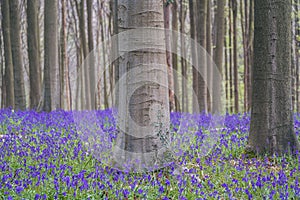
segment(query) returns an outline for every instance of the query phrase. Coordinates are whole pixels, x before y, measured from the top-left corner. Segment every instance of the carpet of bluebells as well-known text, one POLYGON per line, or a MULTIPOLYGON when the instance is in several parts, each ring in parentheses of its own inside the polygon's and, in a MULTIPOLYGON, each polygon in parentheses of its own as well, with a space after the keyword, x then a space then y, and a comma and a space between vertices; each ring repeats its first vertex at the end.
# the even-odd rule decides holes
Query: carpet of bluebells
MULTIPOLYGON (((190 149, 179 159, 180 165, 184 166, 184 170, 176 171, 175 164, 156 171, 141 173, 122 172, 105 165, 88 153, 78 136, 72 113, 64 111, 54 111, 50 113, 38 113, 34 111, 14 111, 10 109, 0 110, 0 199, 147 199, 284 199, 297 199, 300 195, 300 155, 295 157, 286 156, 282 157, 270 156, 260 157, 245 155, 244 150, 249 132, 250 119, 248 114, 226 115, 219 139, 210 153, 200 158, 194 153, 197 149, 197 145, 191 144, 190 149)), ((114 119, 111 110, 97 112, 102 120, 101 129, 113 138, 116 132, 114 119)), ((176 131, 176 124, 181 113, 171 113, 172 128, 176 131)), ((295 128, 297 136, 300 129, 300 115, 295 115, 295 128)), ((196 119, 200 127, 209 116, 199 115, 196 119)), ((197 132, 195 137, 200 137, 206 132, 197 132)))

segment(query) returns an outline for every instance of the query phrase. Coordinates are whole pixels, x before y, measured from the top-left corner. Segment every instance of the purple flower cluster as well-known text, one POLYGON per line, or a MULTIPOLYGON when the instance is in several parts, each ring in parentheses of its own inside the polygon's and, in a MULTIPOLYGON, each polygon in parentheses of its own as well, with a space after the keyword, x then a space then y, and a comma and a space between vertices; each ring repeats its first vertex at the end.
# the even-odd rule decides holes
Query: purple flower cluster
MULTIPOLYGON (((204 156, 199 156, 199 150, 208 134, 216 129, 209 129, 216 120, 216 116, 208 115, 185 115, 178 113, 171 113, 171 128, 174 133, 183 134, 188 131, 195 130, 194 134, 196 140, 190 142, 190 147, 183 150, 178 160, 166 168, 154 172, 136 173, 122 172, 105 165, 101 160, 95 158, 88 150, 80 138, 80 132, 92 131, 84 126, 79 129, 74 120, 74 113, 59 110, 48 113, 38 113, 34 111, 13 111, 9 109, 0 110, 0 197, 6 199, 63 199, 192 199, 255 199, 259 198, 266 199, 295 199, 300 196, 299 176, 300 172, 300 154, 297 158, 285 157, 246 158, 243 153, 243 149, 247 141, 249 130, 250 118, 248 114, 227 115, 223 116, 224 122, 218 130, 218 139, 204 156), (198 129, 193 129, 195 125, 198 129)), ((111 143, 116 137, 116 124, 112 110, 96 111, 97 122, 102 133, 111 143)), ((300 115, 295 115, 295 131, 298 136, 300 128, 300 115)), ((89 122, 95 120, 86 115, 89 122)))

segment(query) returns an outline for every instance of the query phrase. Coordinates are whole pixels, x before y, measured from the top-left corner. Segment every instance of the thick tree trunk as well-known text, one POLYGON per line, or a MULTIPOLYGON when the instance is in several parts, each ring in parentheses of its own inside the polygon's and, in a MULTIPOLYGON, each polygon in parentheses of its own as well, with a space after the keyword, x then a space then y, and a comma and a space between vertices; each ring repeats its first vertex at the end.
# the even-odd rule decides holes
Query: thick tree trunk
POLYGON ((41 71, 40 62, 40 57, 39 53, 40 53, 38 29, 39 25, 38 18, 38 2, 35 0, 27 0, 27 20, 28 26, 27 31, 28 53, 29 58, 30 86, 30 108, 32 109, 37 108, 38 105, 41 97, 41 84, 40 75, 41 71))
POLYGON ((58 86, 58 57, 57 24, 57 0, 45 0, 45 8, 44 13, 45 11, 44 24, 45 28, 44 29, 44 45, 45 49, 44 72, 44 88, 45 86, 44 95, 44 103, 43 110, 48 112, 57 108, 59 104, 58 99, 58 91, 59 93, 58 86))
POLYGON ((20 35, 21 37, 20 26, 20 22, 19 1, 17 0, 10 0, 9 2, 10 16, 10 25, 11 29, 10 34, 11 42, 12 58, 14 69, 14 86, 15 104, 15 108, 18 109, 25 109, 26 107, 25 87, 24 84, 23 63, 22 53, 21 48, 21 40, 20 35))
POLYGON ((9 0, 3 0, 2 2, 1 0, 2 22, 3 40, 4 44, 4 48, 5 66, 5 78, 4 76, 5 82, 5 95, 6 93, 5 106, 8 107, 13 107, 15 106, 14 87, 14 74, 13 67, 12 54, 11 45, 10 32, 11 30, 10 25, 9 0))
POLYGON ((291 80, 290 76, 291 68, 291 31, 286 31, 291 29, 291 1, 287 0, 267 1, 255 0, 255 18, 254 41, 254 55, 253 78, 253 85, 252 108, 250 129, 249 142, 249 149, 258 153, 263 154, 267 152, 272 154, 275 153, 279 154, 294 153, 299 150, 299 144, 294 131, 293 120, 293 114, 291 108, 291 80))
MULTIPOLYGON (((149 48, 139 48, 135 50, 126 51, 119 63, 120 71, 120 77, 123 81, 120 85, 120 96, 123 102, 119 106, 118 111, 120 118, 120 132, 117 139, 117 146, 115 154, 115 159, 122 168, 122 164, 133 164, 136 170, 143 170, 143 164, 145 169, 149 169, 155 165, 160 166, 164 160, 161 156, 163 146, 163 142, 160 137, 166 137, 168 132, 169 120, 169 111, 168 84, 166 57, 166 52, 163 48, 165 47, 164 32, 158 32, 149 30, 149 32, 144 32, 143 37, 150 38, 157 38, 154 46, 150 45, 149 48), (139 162, 134 161, 136 158, 139 162)), ((127 31, 129 27, 132 30, 140 31, 140 28, 151 27, 164 28, 163 4, 163 0, 151 0, 147 1, 133 0, 119 0, 118 4, 119 12, 119 32, 127 31)), ((138 46, 148 44, 138 35, 132 34, 126 39, 133 39, 132 41, 136 42, 138 46)), ((119 47, 123 49, 127 47, 128 43, 123 43, 119 39, 119 47)), ((123 53, 124 49, 119 52, 123 53)))

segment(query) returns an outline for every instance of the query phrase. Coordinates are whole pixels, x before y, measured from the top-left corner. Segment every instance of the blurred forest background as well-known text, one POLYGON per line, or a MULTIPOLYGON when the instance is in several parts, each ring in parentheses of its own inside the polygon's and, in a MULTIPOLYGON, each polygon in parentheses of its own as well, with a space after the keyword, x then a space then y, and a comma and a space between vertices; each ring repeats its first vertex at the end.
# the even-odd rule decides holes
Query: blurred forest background
MULTIPOLYGON (((108 66, 102 66, 98 63, 108 60, 112 47, 110 40, 117 32, 118 11, 117 0, 1 0, 0 63, 0 79, 1 107, 12 107, 16 109, 33 109, 49 111, 57 109, 73 110, 85 108, 84 102, 89 101, 90 109, 103 109, 112 107, 114 100, 113 90, 118 79, 117 63, 115 62, 108 66), (84 67, 83 62, 93 49, 97 49, 95 57, 101 61, 96 60, 92 67, 84 67)), ((254 18, 254 4, 252 0, 226 0, 222 1, 212 0, 169 0, 164 2, 164 16, 165 28, 188 35, 202 45, 211 56, 223 76, 223 86, 224 97, 223 102, 228 113, 249 112, 251 108, 251 86, 253 59, 254 18)), ((206 84, 198 80, 192 66, 184 59, 180 57, 175 53, 167 53, 167 63, 170 70, 169 79, 170 87, 174 91, 170 93, 170 106, 172 111, 193 112, 193 106, 192 91, 198 91, 203 102, 199 102, 201 111, 212 112, 212 103, 206 84), (172 69, 178 73, 172 73, 172 69), (179 95, 172 97, 174 93, 179 95)), ((299 67, 300 28, 299 15, 299 0, 294 0, 292 12, 292 75, 292 107, 295 112, 300 112, 299 67)), ((180 49, 176 46, 172 47, 181 51, 191 48, 191 44, 182 44, 185 48, 180 49)), ((214 76, 208 67, 205 74, 209 77, 214 76)), ((187 57, 193 56, 191 51, 181 53, 187 57)), ((172 41, 172 45, 176 45, 182 42, 179 37, 177 41, 172 41)))

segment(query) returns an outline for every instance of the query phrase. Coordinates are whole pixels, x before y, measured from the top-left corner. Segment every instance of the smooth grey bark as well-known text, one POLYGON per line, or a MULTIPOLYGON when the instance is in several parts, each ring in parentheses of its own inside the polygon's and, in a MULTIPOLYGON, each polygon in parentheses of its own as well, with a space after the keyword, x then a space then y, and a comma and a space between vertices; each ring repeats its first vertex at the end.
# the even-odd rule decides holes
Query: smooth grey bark
POLYGON ((248 149, 261 154, 267 153, 274 154, 296 153, 299 149, 299 144, 294 131, 293 120, 293 115, 291 107, 291 30, 291 1, 287 0, 273 0, 267 1, 255 0, 255 9, 254 47, 253 86, 252 106, 249 142, 248 149))
MULTIPOLYGON (((207 82, 207 71, 206 60, 203 56, 199 56, 200 48, 198 51, 198 64, 199 70, 202 74, 198 74, 198 98, 199 110, 206 113, 207 111, 207 82)), ((198 0, 196 3, 197 8, 197 12, 196 16, 197 22, 196 31, 197 41, 201 46, 202 48, 206 49, 206 26, 207 10, 208 0, 198 0)))
POLYGON ((233 20, 233 65, 234 83, 234 105, 235 113, 238 113, 239 111, 239 86, 238 65, 238 60, 237 55, 238 57, 237 42, 237 18, 238 4, 237 0, 232 0, 232 4, 233 20))
POLYGON ((186 6, 183 4, 186 3, 182 0, 180 0, 180 9, 179 16, 180 26, 180 30, 181 36, 180 34, 181 50, 180 48, 181 54, 182 56, 180 60, 181 62, 181 76, 182 74, 181 87, 182 94, 181 97, 181 111, 184 112, 188 112, 188 97, 187 90, 188 92, 187 85, 187 62, 185 58, 187 57, 186 54, 187 54, 186 49, 186 44, 184 43, 184 39, 183 34, 187 34, 185 32, 185 25, 187 10, 186 6))
POLYGON ((20 23, 19 0, 11 0, 9 1, 10 19, 10 27, 11 29, 10 33, 11 43, 12 57, 14 72, 14 86, 15 104, 15 108, 18 109, 25 109, 26 107, 25 88, 24 84, 23 65, 23 61, 21 47, 21 40, 20 35, 21 37, 20 24, 20 23))
POLYGON ((44 45, 45 51, 44 49, 45 54, 44 59, 44 99, 43 110, 48 112, 57 108, 59 104, 58 101, 59 96, 58 93, 59 91, 57 86, 58 84, 58 48, 57 33, 58 35, 57 28, 57 17, 58 11, 57 4, 57 0, 45 0, 45 6, 44 10, 45 14, 44 21, 44 45))
MULTIPOLYGON (((212 4, 211 0, 208 0, 207 5, 207 10, 206 15, 207 13, 206 20, 206 50, 209 56, 213 58, 213 54, 212 47, 213 49, 212 38, 212 4)), ((212 104, 213 98, 212 90, 213 92, 213 63, 208 61, 210 60, 209 59, 207 55, 207 76, 206 74, 207 80, 206 84, 207 86, 207 110, 208 112, 212 112, 212 110, 213 102, 212 104)))
MULTIPOLYGON (((175 103, 174 88, 174 84, 172 62, 172 55, 170 51, 166 51, 166 57, 168 69, 168 78, 169 96, 169 100, 170 112, 175 111, 175 103)), ((170 19, 171 9, 171 4, 167 3, 168 4, 164 5, 164 27, 166 30, 166 45, 167 49, 171 49, 171 43, 172 45, 171 38, 171 34, 169 33, 171 29, 170 25, 171 17, 170 19)))
MULTIPOLYGON (((180 111, 179 98, 179 90, 178 71, 178 57, 177 53, 178 43, 178 37, 173 37, 172 40, 172 44, 171 48, 175 50, 173 51, 176 51, 176 53, 172 53, 172 60, 173 76, 174 94, 175 107, 175 111, 180 111)), ((172 31, 178 32, 178 6, 177 1, 174 1, 172 4, 172 31)))
MULTIPOLYGON (((196 69, 196 67, 198 62, 197 57, 197 50, 196 46, 194 42, 191 42, 191 54, 194 65, 192 71, 192 86, 193 90, 195 93, 195 95, 193 95, 192 103, 193 105, 192 107, 193 111, 197 110, 198 106, 198 99, 197 101, 198 95, 198 72, 196 69)), ((190 23, 191 31, 190 29, 191 39, 195 41, 196 41, 196 32, 195 25, 196 20, 194 16, 194 0, 189 0, 189 13, 190 23)))
POLYGON ((4 47, 5 67, 5 78, 4 76, 5 82, 5 92, 6 96, 5 101, 5 106, 8 107, 14 107, 15 103, 14 98, 15 100, 14 93, 14 73, 13 68, 12 53, 11 48, 10 29, 10 25, 9 0, 3 0, 2 2, 1 0, 2 26, 3 37, 4 47))
MULTIPOLYGON (((143 49, 132 50, 122 55, 119 61, 119 68, 120 80, 125 78, 126 84, 120 85, 119 96, 120 105, 118 110, 120 117, 120 124, 125 130, 121 129, 117 139, 117 143, 120 150, 116 152, 116 156, 115 160, 120 164, 128 164, 131 160, 137 169, 142 169, 142 166, 150 167, 156 164, 160 165, 159 152, 163 145, 162 141, 156 132, 150 132, 157 128, 164 137, 168 133, 165 129, 161 128, 162 124, 165 128, 169 127, 169 107, 168 88, 166 87, 168 83, 166 57, 166 51, 162 49, 142 48, 143 49), (150 121, 163 123, 158 127, 150 121), (136 163, 133 159, 139 159, 140 163, 136 163), (145 81, 145 79, 153 80, 153 82, 145 81), (143 132, 146 128, 147 133, 143 132), (164 115, 160 116, 159 112, 164 115)), ((118 20, 119 24, 118 28, 119 32, 130 30, 140 31, 140 28, 164 28, 163 0, 151 0, 147 1, 133 0, 118 0, 118 20)), ((157 45, 161 47, 165 47, 164 32, 159 35, 156 33, 155 37, 160 39, 157 45)), ((153 38, 152 31, 146 32, 144 37, 153 38)), ((119 40, 119 48, 123 47, 124 43, 119 40)), ((137 39, 141 45, 145 43, 141 39, 137 39)), ((136 42, 135 37, 129 38, 136 42)), ((124 53, 120 49, 120 53, 124 53)))
POLYGON ((224 14, 225 0, 220 0, 218 1, 217 2, 217 6, 215 23, 216 29, 216 39, 214 55, 214 61, 217 67, 218 71, 219 72, 214 72, 213 71, 215 80, 213 82, 214 86, 213 87, 213 104, 212 109, 213 107, 213 113, 220 112, 221 108, 220 106, 221 104, 221 96, 222 86, 221 81, 217 80, 216 81, 216 76, 220 73, 222 77, 223 71, 223 61, 224 41, 224 14))
POLYGON ((28 54, 29 64, 30 89, 30 108, 33 109, 37 108, 38 105, 41 97, 41 84, 40 75, 41 71, 40 62, 40 54, 39 56, 40 51, 38 30, 39 26, 38 19, 38 2, 35 0, 27 0, 27 21, 28 25, 27 32, 28 54))
POLYGON ((61 21, 60 40, 60 62, 59 60, 60 66, 60 98, 61 108, 63 109, 65 108, 70 109, 69 95, 68 90, 68 84, 65 84, 65 83, 68 79, 66 74, 65 76, 65 71, 67 67, 68 64, 67 59, 67 33, 66 14, 66 0, 61 0, 61 21), (65 101, 64 97, 65 87, 66 89, 66 101, 65 101), (66 106, 65 107, 65 102, 66 102, 66 106))
MULTIPOLYGON (((86 27, 85 18, 85 0, 81 0, 79 5, 76 3, 78 11, 79 23, 79 27, 81 43, 81 47, 83 52, 83 60, 87 59, 88 53, 88 44, 86 36, 86 30, 85 32, 86 27)), ((82 89, 82 99, 84 104, 82 105, 83 107, 83 109, 87 109, 90 110, 91 108, 91 104, 90 97, 91 99, 90 88, 90 81, 89 74, 90 76, 89 69, 89 64, 88 64, 80 66, 82 68, 81 72, 83 76, 82 89)))
MULTIPOLYGON (((89 77, 90 85, 89 83, 90 91, 90 96, 91 108, 93 111, 96 107, 96 103, 95 102, 96 98, 95 94, 95 88, 96 90, 95 83, 96 78, 95 75, 95 65, 94 58, 92 55, 89 59, 89 77)), ((87 13, 88 31, 88 48, 90 54, 94 49, 94 45, 93 28, 93 0, 87 0, 87 13)))

